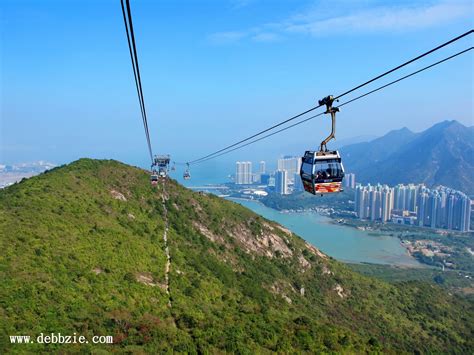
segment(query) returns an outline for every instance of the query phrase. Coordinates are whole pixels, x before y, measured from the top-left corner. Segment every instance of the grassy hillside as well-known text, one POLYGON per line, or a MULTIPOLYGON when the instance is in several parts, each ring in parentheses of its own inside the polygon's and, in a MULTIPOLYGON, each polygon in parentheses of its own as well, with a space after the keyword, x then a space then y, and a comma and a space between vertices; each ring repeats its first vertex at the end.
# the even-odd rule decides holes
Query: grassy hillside
POLYGON ((361 275, 326 256, 283 228, 234 203, 209 195, 194 193, 171 181, 154 188, 150 186, 146 172, 117 162, 82 159, 76 162, 22 182, 0 191, 0 325, 0 351, 27 352, 48 350, 158 352, 167 350, 179 352, 217 352, 264 353, 273 351, 288 352, 359 352, 366 351, 413 352, 472 352, 474 348, 472 337, 474 318, 473 304, 455 295, 450 295, 435 286, 414 282, 406 282, 393 285, 361 275), (82 334, 89 340, 94 335, 114 335, 114 345, 75 345, 9 344, 8 335, 38 335, 42 333, 82 334), (167 290, 165 242, 162 237, 166 228, 170 257, 169 296, 167 290))

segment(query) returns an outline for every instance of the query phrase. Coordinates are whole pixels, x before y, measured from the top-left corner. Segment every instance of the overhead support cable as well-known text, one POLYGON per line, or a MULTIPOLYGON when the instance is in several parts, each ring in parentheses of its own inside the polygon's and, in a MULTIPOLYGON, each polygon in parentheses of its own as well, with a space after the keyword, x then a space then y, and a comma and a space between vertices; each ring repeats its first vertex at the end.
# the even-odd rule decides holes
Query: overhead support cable
MULTIPOLYGON (((464 33, 417 56, 373 78, 335 97, 336 100, 353 92, 369 84, 414 62, 451 44, 473 33, 472 29, 464 33)), ((285 120, 270 127, 260 131, 244 139, 238 141, 214 152, 206 155, 200 158, 189 161, 189 164, 194 164, 208 160, 212 157, 221 155, 228 150, 233 151, 233 148, 238 146, 274 129, 294 120, 323 106, 322 104, 311 108, 299 114, 293 116, 285 120)))
MULTIPOLYGON (((369 95, 379 91, 408 78, 427 70, 440 64, 450 60, 456 57, 466 53, 474 49, 474 47, 470 47, 464 50, 463 50, 443 59, 400 78, 392 81, 377 88, 338 105, 338 107, 341 107, 351 103, 369 95)), ((230 153, 234 151, 248 146, 294 127, 300 125, 313 119, 321 116, 325 114, 325 112, 321 112, 321 113, 311 116, 295 123, 263 136, 229 150, 225 151, 213 156, 198 161, 192 164, 196 164, 204 162, 221 156, 230 153)))
POLYGON ((335 97, 335 101, 336 100, 342 97, 379 79, 416 61, 434 52, 471 34, 474 32, 474 30, 470 30, 432 49, 414 58, 407 61, 402 64, 383 73, 369 80, 364 83, 357 86, 335 97))
POLYGON ((121 0, 122 11, 126 32, 129 49, 132 65, 136 87, 138 97, 139 101, 141 114, 144 127, 147 145, 150 157, 152 164, 154 163, 153 155, 150 136, 149 131, 146 111, 141 80, 135 39, 130 4, 129 0, 125 0, 125 6, 124 4, 124 0, 121 0))

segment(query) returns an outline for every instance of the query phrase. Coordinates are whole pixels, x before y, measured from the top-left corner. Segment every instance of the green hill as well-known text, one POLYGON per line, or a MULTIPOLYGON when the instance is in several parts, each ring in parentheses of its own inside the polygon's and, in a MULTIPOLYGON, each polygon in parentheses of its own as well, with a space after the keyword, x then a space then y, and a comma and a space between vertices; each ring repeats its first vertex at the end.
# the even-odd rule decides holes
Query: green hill
POLYGON ((474 319, 473 304, 432 285, 410 282, 393 285, 352 272, 344 265, 326 256, 277 224, 266 220, 237 204, 212 196, 192 192, 172 181, 154 188, 149 185, 147 172, 118 162, 83 159, 0 190, 0 352, 77 351, 181 352, 239 353, 298 352, 449 352, 472 353, 474 346, 472 338, 474 319), (34 338, 41 334, 83 335, 90 340, 95 335, 114 335, 114 345, 78 344, 74 345, 10 344, 9 335, 28 335, 34 338), (165 229, 171 264, 168 276, 166 246, 163 236, 165 229))

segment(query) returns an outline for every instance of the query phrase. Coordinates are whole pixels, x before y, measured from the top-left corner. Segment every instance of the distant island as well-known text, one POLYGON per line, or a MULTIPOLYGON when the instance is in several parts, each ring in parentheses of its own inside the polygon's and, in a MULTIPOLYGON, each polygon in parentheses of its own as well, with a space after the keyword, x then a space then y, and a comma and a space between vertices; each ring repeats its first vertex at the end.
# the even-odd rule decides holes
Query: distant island
POLYGON ((56 165, 52 163, 44 161, 37 161, 35 162, 25 163, 11 164, 13 165, 0 164, 0 189, 19 181, 24 178, 28 178, 34 176, 52 168, 56 167, 56 165))

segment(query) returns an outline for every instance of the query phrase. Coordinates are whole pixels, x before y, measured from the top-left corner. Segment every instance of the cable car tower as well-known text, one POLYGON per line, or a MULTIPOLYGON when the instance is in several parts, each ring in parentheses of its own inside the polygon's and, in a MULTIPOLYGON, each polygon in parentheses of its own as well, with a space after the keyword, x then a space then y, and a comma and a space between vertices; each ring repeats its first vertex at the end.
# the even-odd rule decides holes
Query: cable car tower
POLYGON ((326 109, 325 114, 331 114, 332 127, 330 135, 320 143, 319 151, 306 151, 302 159, 300 174, 305 191, 314 194, 323 194, 340 192, 343 190, 341 186, 344 175, 344 170, 340 156, 338 151, 329 151, 326 145, 331 139, 335 139, 335 135, 336 113, 339 112, 339 108, 333 107, 334 97, 328 96, 319 101, 319 105, 325 105, 326 109))

